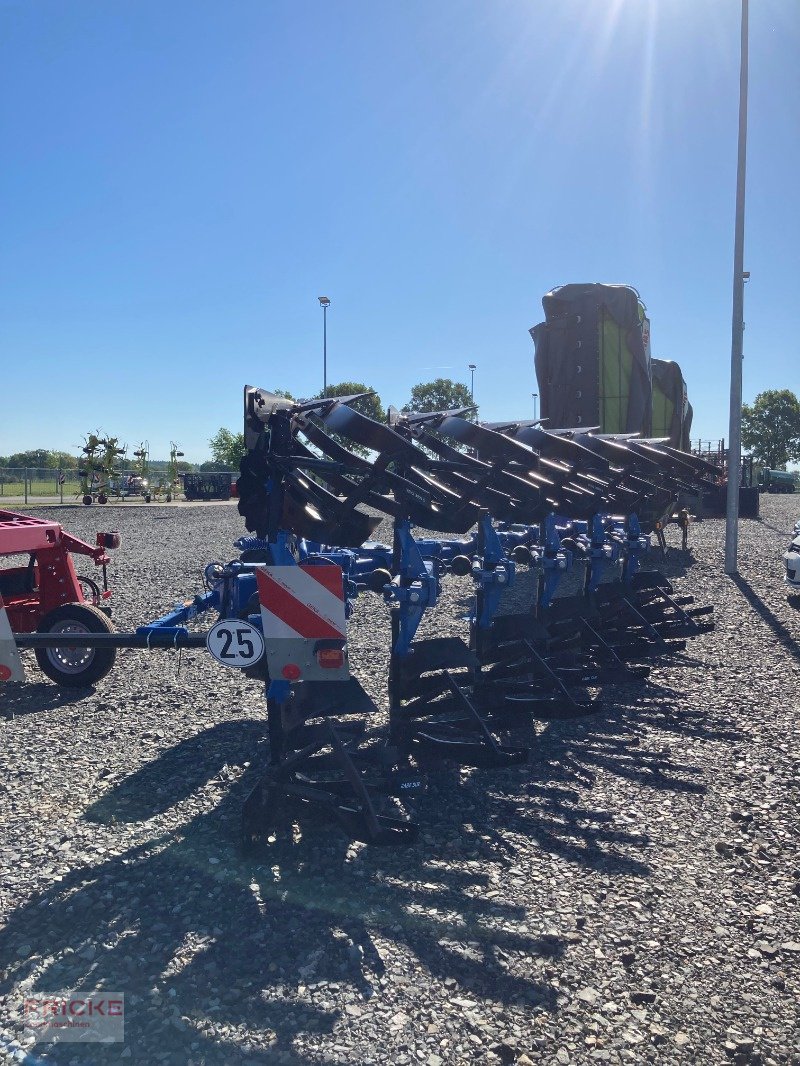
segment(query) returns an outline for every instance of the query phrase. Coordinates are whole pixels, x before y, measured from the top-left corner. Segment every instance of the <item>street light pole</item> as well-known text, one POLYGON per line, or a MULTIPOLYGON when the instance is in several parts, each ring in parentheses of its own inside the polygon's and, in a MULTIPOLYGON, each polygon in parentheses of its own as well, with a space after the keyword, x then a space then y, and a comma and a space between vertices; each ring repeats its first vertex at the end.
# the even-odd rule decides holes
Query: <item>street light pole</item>
POLYGON ((323 397, 327 397, 327 310, 331 302, 327 296, 320 296, 318 299, 323 311, 323 397))
POLYGON ((537 406, 538 394, 533 392, 532 396, 534 403, 534 421, 538 420, 537 419, 537 406))
POLYGON ((471 402, 474 398, 474 373, 477 368, 476 364, 468 364, 468 368, 471 373, 471 381, 470 390, 471 402))
POLYGON ((743 308, 745 275, 744 268, 744 223, 747 123, 748 65, 748 0, 742 0, 741 13, 741 48, 737 179, 734 257, 730 402, 725 557, 725 574, 737 575, 739 499, 741 456, 742 375, 744 314, 743 308))

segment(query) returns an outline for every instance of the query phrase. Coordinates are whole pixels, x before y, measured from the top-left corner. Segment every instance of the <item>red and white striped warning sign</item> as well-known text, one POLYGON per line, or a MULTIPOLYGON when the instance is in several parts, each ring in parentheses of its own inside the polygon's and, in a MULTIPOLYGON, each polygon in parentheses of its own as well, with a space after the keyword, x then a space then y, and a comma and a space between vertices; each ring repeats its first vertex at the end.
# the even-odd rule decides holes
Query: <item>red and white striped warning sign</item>
POLYGON ((271 566, 256 570, 264 633, 266 639, 282 638, 327 639, 346 640, 345 606, 342 569, 334 563, 325 565, 271 566))
POLYGON ((25 681, 24 667, 21 662, 18 649, 13 635, 2 598, 0 596, 0 682, 9 681, 25 681))

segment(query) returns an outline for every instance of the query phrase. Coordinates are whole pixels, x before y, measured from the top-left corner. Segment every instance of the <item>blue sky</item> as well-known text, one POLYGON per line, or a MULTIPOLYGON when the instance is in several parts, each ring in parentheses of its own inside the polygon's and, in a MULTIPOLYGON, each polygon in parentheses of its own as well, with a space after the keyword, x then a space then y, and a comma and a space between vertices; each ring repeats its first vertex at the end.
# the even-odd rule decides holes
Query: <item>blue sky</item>
MULTIPOLYGON (((414 383, 442 375, 468 381, 467 363, 476 362, 475 393, 483 418, 529 417, 536 387, 529 327, 541 319, 541 296, 555 285, 577 281, 626 282, 638 288, 651 316, 653 355, 681 363, 695 411, 694 437, 727 437, 739 51, 739 0, 523 0, 294 3, 262 0, 0 0, 0 206, 0 455, 35 446, 72 450, 97 427, 132 444, 148 438, 154 457, 164 457, 173 438, 193 461, 207 457, 207 440, 221 424, 239 429, 245 382, 310 395, 322 387, 322 316, 316 297, 328 294, 329 381, 363 380, 377 389, 385 403, 404 404, 414 383)), ((800 389, 798 365, 800 234, 797 193, 800 158, 800 8, 796 0, 759 0, 752 4, 746 262, 745 400, 769 387, 800 389)))

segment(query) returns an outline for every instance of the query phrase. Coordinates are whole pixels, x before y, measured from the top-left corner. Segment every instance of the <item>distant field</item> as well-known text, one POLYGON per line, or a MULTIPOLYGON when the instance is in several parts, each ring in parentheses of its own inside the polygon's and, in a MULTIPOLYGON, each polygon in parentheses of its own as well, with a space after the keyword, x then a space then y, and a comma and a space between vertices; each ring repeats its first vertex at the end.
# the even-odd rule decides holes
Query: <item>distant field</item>
MULTIPOLYGON (((28 487, 28 498, 44 498, 61 497, 62 487, 64 501, 81 498, 83 494, 79 481, 65 481, 64 485, 60 486, 55 478, 44 480, 30 480, 28 487)), ((24 485, 22 481, 0 483, 0 500, 4 497, 24 498, 24 485)), ((109 493, 110 498, 114 498, 114 493, 109 493)))
MULTIPOLYGON (((33 480, 29 482, 28 492, 29 496, 38 497, 52 497, 61 495, 62 487, 58 485, 57 476, 42 480, 33 480)), ((20 481, 0 481, 0 499, 5 496, 10 497, 19 497, 24 496, 24 483, 20 481)), ((80 492, 80 482, 76 481, 66 481, 63 486, 64 499, 72 498, 80 492)))

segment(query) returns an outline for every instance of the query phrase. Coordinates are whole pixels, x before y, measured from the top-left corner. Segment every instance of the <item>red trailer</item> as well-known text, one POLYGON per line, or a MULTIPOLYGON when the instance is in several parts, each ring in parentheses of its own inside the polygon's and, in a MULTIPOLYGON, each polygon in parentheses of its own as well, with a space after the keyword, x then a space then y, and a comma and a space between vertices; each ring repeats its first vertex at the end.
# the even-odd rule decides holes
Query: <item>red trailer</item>
MULTIPOLYGON (((106 602, 111 595, 107 585, 106 567, 110 559, 106 550, 120 546, 117 532, 98 533, 95 546, 71 536, 57 522, 8 511, 0 511, 0 558, 28 554, 27 564, 0 568, 0 592, 12 633, 103 633, 114 632, 106 602), (71 558, 72 554, 90 557, 96 566, 102 568, 103 588, 91 578, 77 575, 71 558)), ((62 685, 81 686, 94 684, 111 670, 116 656, 116 648, 55 648, 35 649, 38 665, 48 677, 62 685)))

